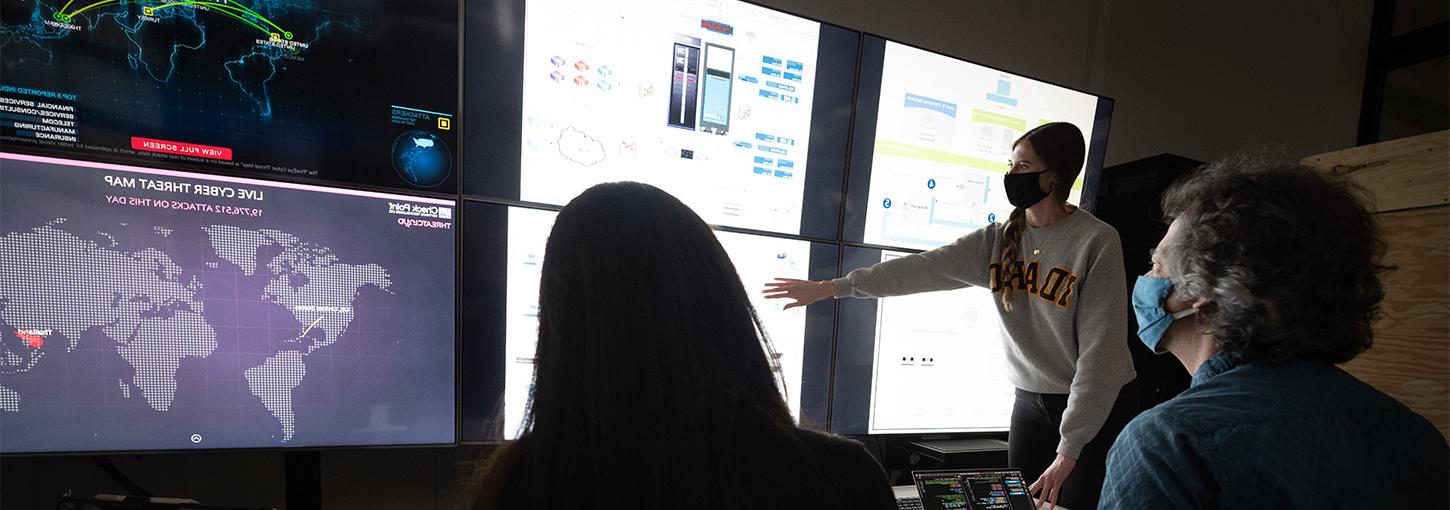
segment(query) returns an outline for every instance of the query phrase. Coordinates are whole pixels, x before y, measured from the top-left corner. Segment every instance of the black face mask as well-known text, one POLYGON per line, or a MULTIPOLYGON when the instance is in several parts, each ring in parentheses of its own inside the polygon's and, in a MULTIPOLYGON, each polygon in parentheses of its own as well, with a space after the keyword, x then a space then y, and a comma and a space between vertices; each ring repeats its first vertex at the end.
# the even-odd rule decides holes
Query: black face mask
POLYGON ((1048 192, 1042 190, 1039 185, 1039 178, 1042 172, 1034 173, 1010 173, 1005 176, 1004 181, 1005 190, 1010 203, 1017 208, 1028 208, 1036 204, 1048 196, 1048 192))

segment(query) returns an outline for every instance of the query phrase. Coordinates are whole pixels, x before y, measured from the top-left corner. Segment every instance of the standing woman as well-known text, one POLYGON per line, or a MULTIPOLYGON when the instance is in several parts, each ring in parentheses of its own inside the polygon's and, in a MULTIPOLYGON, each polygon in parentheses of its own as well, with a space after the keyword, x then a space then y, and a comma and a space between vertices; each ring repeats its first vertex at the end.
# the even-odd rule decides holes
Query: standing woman
POLYGON ((1105 455, 1132 410, 1128 404, 1115 404, 1124 385, 1136 377, 1126 340, 1128 305, 1120 240, 1115 229, 1065 201, 1085 159, 1085 141, 1080 129, 1070 123, 1049 123, 1031 130, 1014 142, 1010 173, 1004 178, 1006 194, 1015 209, 1004 224, 993 223, 939 248, 852 271, 843 278, 820 282, 786 279, 767 284, 766 297, 794 299, 787 307, 803 306, 828 297, 878 298, 975 286, 990 288, 1002 320, 1010 382, 1017 388, 1009 435, 1009 462, 1033 482, 1028 491, 1040 499, 1076 510, 1095 509, 1104 478, 1105 455))

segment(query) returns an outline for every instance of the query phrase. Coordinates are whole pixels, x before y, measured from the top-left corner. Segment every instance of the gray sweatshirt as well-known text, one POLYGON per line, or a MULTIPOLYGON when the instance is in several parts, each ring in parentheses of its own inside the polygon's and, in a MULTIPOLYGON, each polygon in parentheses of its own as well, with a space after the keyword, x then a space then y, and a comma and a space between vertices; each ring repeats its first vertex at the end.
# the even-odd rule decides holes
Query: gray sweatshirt
POLYGON ((1122 386, 1136 376, 1126 341, 1128 308, 1122 252, 1118 234, 1112 227, 1079 209, 1055 224, 1042 228, 1024 227, 1020 266, 1002 267, 1003 224, 994 223, 939 248, 861 268, 833 281, 836 297, 878 298, 975 286, 990 288, 1003 323, 1003 334, 1011 384, 1030 392, 1069 395, 1061 426, 1058 453, 1075 459, 1104 424, 1122 386), (999 301, 1003 287, 1014 287, 1013 311, 1006 312, 999 301))

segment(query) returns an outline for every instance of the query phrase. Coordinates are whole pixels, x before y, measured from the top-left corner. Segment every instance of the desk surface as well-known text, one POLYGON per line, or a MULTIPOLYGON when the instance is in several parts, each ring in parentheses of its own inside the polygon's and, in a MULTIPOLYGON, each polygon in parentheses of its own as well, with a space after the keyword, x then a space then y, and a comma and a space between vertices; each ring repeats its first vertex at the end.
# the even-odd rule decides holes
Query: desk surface
MULTIPOLYGON (((898 499, 906 497, 919 497, 915 486, 911 485, 905 486, 893 486, 893 491, 896 498, 898 499)), ((1055 508, 1058 510, 1068 510, 1068 509, 1060 505, 1055 508)), ((1047 508, 1045 505, 1043 508, 1047 508)))

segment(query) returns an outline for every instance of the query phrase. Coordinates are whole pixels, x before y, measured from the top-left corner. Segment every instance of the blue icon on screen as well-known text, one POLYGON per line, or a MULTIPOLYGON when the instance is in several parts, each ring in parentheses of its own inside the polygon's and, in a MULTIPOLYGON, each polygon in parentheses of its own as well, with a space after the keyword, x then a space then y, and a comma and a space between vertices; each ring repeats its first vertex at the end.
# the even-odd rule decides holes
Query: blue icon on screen
POLYGON ((883 207, 888 209, 892 206, 892 202, 891 199, 887 198, 883 200, 883 207))
POLYGON ((927 185, 928 189, 934 189, 936 186, 936 182, 934 179, 930 179, 927 181, 927 185))
POLYGON ((995 222, 996 218, 996 217, 995 213, 989 213, 987 217, 988 223, 995 222))

